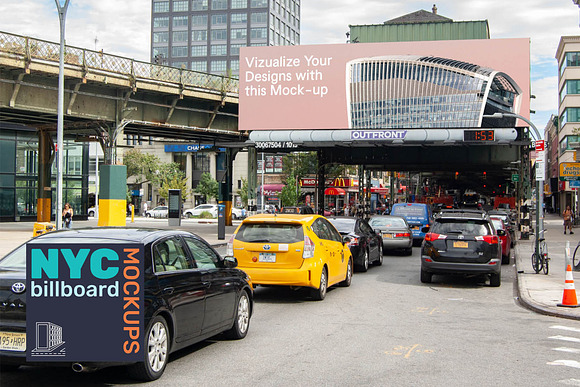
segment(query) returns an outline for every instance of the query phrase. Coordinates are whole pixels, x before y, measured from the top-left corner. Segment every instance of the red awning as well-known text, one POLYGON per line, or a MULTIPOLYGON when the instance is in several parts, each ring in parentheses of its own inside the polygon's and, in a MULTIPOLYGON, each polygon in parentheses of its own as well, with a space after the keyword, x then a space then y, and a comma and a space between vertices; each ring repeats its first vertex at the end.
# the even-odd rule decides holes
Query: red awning
POLYGON ((324 192, 325 195, 335 195, 333 196, 341 195, 345 195, 345 193, 346 193, 344 189, 335 187, 328 187, 330 188, 326 188, 324 192))

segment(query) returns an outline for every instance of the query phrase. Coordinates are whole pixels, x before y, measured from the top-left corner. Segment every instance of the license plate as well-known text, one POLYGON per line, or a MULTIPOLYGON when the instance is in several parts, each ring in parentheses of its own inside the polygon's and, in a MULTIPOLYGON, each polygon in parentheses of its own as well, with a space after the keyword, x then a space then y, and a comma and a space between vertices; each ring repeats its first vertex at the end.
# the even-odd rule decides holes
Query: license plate
POLYGON ((383 233, 383 238, 391 239, 393 236, 391 233, 385 233, 384 235, 383 233))
POLYGON ((453 244, 453 247, 458 248, 468 248, 468 242, 459 241, 455 241, 453 244))
POLYGON ((259 253, 259 262, 275 263, 276 261, 276 253, 259 253))
POLYGON ((0 332, 0 350, 15 351, 22 352, 26 351, 26 333, 8 332, 0 332))

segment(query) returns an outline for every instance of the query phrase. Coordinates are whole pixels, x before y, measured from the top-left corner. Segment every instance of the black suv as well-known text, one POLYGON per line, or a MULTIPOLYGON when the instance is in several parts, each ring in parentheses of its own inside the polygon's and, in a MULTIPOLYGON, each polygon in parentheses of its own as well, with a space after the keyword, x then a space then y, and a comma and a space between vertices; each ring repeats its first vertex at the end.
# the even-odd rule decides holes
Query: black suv
POLYGON ((498 236, 505 232, 504 230, 495 230, 488 216, 484 211, 472 210, 444 210, 435 219, 430 229, 425 229, 426 234, 421 249, 421 282, 430 284, 433 274, 458 274, 467 275, 490 274, 490 285, 496 287, 501 285, 501 242, 498 236))

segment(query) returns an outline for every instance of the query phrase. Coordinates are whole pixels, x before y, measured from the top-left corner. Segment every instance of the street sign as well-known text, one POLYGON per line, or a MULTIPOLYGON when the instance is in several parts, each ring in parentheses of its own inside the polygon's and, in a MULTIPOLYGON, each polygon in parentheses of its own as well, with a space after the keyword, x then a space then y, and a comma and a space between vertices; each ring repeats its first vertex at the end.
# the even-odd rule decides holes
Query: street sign
POLYGON ((536 181, 545 181, 545 147, 544 140, 535 140, 536 160, 536 181))
POLYGON ((514 182, 518 182, 520 181, 520 177, 519 174, 512 174, 511 177, 511 181, 514 182))
POLYGON ((580 180, 580 163, 576 162, 563 162, 559 164, 559 181, 565 181, 580 180))

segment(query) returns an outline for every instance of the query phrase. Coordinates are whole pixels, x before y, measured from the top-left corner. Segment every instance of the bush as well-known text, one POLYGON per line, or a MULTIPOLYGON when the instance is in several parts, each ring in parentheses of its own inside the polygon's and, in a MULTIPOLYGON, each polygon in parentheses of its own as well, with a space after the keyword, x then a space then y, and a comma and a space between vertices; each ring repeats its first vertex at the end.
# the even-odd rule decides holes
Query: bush
POLYGON ((203 211, 199 216, 199 218, 204 219, 213 218, 212 214, 208 211, 203 211))

